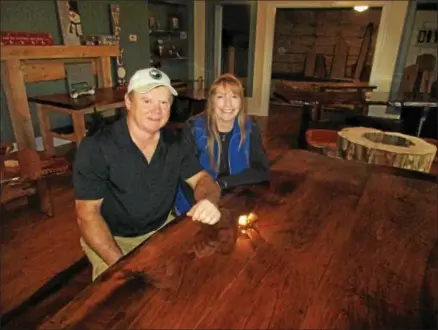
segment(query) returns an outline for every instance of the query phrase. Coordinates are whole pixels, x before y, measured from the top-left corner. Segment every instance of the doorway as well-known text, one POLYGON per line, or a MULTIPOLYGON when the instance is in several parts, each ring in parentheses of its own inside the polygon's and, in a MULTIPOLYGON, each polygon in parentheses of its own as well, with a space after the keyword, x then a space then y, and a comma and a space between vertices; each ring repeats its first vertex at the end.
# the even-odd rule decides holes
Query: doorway
POLYGON ((205 70, 207 87, 211 84, 215 78, 224 73, 231 73, 237 76, 241 81, 245 90, 245 97, 252 98, 253 86, 254 56, 255 38, 255 25, 257 5, 251 2, 243 4, 242 3, 219 1, 209 1, 206 5, 206 66, 205 70))

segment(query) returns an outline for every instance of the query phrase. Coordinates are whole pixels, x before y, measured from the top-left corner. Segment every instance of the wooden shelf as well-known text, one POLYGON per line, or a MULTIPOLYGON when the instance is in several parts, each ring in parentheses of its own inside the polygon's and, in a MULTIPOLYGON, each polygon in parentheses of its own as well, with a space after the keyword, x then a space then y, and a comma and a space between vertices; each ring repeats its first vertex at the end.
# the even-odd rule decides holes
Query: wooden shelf
POLYGON ((170 5, 181 6, 185 6, 187 5, 186 1, 182 0, 149 0, 148 2, 149 4, 160 5, 170 5))
POLYGON ((1 54, 1 60, 20 59, 20 60, 43 59, 79 58, 113 57, 119 56, 119 46, 66 46, 62 45, 42 46, 20 46, 12 45, 10 46, 3 46, 0 48, 1 54))

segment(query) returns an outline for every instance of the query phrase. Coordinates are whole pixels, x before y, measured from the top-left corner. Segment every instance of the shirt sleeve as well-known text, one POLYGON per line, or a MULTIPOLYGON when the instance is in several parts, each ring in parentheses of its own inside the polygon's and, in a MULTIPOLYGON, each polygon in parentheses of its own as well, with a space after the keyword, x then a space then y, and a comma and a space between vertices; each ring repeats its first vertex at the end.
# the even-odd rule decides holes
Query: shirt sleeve
POLYGON ((243 171, 237 174, 222 177, 217 180, 222 189, 229 189, 244 185, 255 184, 269 181, 269 163, 259 127, 255 122, 253 122, 250 137, 250 167, 243 171))
POLYGON ((96 141, 92 138, 85 138, 81 143, 77 151, 73 168, 73 182, 75 198, 77 200, 95 200, 103 198, 107 184, 108 172, 108 168, 103 154, 96 141))
POLYGON ((196 145, 190 124, 187 121, 182 131, 182 158, 180 176, 184 181, 190 178, 203 170, 203 168, 198 160, 197 149, 196 145))

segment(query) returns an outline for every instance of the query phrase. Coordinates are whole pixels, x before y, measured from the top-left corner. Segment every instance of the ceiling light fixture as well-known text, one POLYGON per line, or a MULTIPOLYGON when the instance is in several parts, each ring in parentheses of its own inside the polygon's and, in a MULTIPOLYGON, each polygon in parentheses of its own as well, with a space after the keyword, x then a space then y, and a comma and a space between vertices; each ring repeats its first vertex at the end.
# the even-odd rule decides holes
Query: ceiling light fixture
POLYGON ((362 12, 366 11, 369 7, 367 6, 354 6, 354 10, 358 12, 362 12))

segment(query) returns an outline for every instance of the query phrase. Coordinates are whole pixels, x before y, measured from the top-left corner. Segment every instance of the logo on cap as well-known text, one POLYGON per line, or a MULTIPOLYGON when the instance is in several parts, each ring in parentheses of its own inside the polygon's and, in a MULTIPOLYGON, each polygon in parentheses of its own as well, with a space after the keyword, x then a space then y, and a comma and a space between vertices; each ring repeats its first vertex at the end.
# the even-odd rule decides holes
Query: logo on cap
POLYGON ((151 69, 149 73, 152 78, 158 80, 162 77, 162 73, 159 70, 155 69, 151 69))

